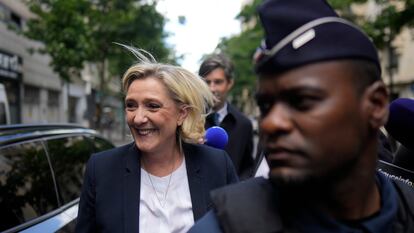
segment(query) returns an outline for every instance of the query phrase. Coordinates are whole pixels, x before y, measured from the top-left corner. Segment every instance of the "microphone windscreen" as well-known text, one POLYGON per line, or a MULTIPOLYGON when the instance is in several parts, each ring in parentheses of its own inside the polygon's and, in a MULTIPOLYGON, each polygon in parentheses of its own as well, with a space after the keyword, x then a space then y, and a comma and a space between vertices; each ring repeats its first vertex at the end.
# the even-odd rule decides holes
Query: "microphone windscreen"
POLYGON ((414 171, 414 150, 411 150, 404 146, 405 145, 400 145, 396 152, 394 156, 393 163, 394 165, 407 169, 411 171, 414 171))
POLYGON ((206 131, 205 137, 206 141, 205 144, 219 149, 224 149, 228 142, 228 135, 226 131, 222 128, 217 126, 215 126, 208 128, 206 131))
POLYGON ((402 144, 407 148, 414 149, 414 100, 406 98, 400 98, 395 100, 390 104, 389 109, 389 118, 385 126, 386 130, 391 136, 402 144))

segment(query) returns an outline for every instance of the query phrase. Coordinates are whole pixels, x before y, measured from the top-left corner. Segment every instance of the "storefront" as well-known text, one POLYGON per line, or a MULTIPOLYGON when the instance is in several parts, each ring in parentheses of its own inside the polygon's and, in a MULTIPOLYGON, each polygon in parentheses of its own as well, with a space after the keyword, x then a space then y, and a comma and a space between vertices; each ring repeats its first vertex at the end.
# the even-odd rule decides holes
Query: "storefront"
POLYGON ((20 103, 21 103, 20 99, 21 97, 20 92, 22 80, 22 71, 23 59, 19 56, 15 54, 0 50, 0 82, 5 86, 7 97, 9 104, 11 120, 11 123, 21 123, 21 114, 20 110, 21 108, 20 103))

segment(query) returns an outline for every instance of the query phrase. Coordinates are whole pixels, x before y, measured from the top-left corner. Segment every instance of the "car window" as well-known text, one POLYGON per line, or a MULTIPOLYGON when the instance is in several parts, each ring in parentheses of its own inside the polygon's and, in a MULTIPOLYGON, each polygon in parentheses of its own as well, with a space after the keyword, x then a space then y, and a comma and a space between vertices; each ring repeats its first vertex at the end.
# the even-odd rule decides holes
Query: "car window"
POLYGON ((114 147, 111 143, 105 140, 98 137, 94 137, 93 140, 94 147, 94 151, 95 153, 98 152, 110 149, 114 147))
POLYGON ((8 146, 0 149, 0 231, 16 226, 36 217, 43 215, 58 207, 58 203, 50 168, 42 142, 30 142, 8 146))
POLYGON ((2 102, 0 102, 0 124, 7 124, 6 111, 5 104, 2 102))
POLYGON ((79 197, 82 184, 84 171, 87 161, 92 153, 93 149, 92 141, 84 136, 67 136, 69 137, 56 138, 47 140, 47 146, 49 155, 51 159, 53 169, 60 194, 64 204, 65 204, 79 197))

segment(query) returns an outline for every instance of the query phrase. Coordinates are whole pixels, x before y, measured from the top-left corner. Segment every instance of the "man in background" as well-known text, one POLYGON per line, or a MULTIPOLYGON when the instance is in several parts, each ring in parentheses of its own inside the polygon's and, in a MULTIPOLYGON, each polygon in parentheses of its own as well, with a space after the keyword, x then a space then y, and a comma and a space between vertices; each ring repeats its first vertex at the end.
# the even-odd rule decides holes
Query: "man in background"
POLYGON ((253 133, 252 124, 250 120, 226 100, 230 91, 234 84, 233 71, 233 66, 229 58, 222 54, 213 54, 205 59, 202 63, 199 70, 199 74, 207 83, 211 91, 216 97, 218 100, 213 108, 213 113, 207 117, 205 127, 207 129, 213 126, 219 126, 225 129, 229 137, 228 143, 225 150, 229 155, 233 162, 238 174, 241 179, 249 178, 252 174, 253 170, 253 159, 252 155, 253 147, 253 133))

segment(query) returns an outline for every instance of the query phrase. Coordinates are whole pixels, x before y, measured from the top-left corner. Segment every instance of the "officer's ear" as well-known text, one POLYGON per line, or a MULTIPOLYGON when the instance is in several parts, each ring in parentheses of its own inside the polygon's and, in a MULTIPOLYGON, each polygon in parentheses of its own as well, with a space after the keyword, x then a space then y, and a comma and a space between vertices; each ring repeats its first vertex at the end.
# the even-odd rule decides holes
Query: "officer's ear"
POLYGON ((367 111, 371 128, 378 129, 384 125, 388 119, 389 111, 388 107, 389 101, 389 97, 387 89, 385 85, 382 81, 376 81, 365 89, 364 94, 364 103, 365 101, 364 107, 367 111))

